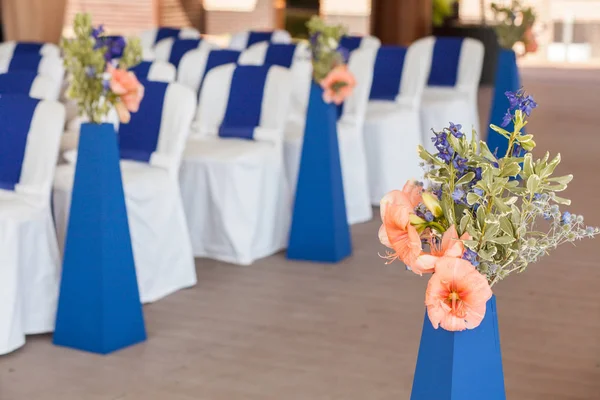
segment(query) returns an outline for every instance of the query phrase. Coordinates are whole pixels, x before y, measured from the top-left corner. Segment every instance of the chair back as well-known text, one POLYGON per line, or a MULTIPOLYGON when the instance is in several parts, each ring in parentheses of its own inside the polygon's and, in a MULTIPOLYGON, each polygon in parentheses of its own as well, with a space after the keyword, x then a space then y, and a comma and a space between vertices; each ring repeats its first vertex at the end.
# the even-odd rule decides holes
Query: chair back
POLYGON ((26 95, 35 99, 48 100, 58 100, 61 88, 60 83, 55 81, 47 76, 39 75, 35 72, 31 71, 14 71, 0 74, 0 94, 19 95, 26 95))
POLYGON ((215 45, 203 39, 180 39, 168 38, 160 41, 154 48, 155 59, 161 61, 168 62, 178 68, 180 61, 187 52, 195 50, 199 50, 208 51, 216 47, 215 45))
POLYGON ((39 42, 26 42, 8 41, 6 42, 0 43, 0 58, 11 58, 15 54, 31 54, 29 53, 38 54, 44 56, 61 57, 61 50, 56 44, 39 42))
POLYGON ((178 68, 177 81, 199 93, 205 76, 212 69, 219 66, 232 63, 237 63, 241 53, 238 51, 226 49, 215 49, 207 52, 203 50, 194 50, 186 53, 182 59, 178 68))
POLYGON ((435 41, 432 58, 428 86, 456 87, 471 91, 476 89, 479 83, 483 64, 484 50, 484 46, 480 41, 471 38, 451 37, 437 37, 435 41))
POLYGON ((160 61, 143 61, 129 70, 135 73, 137 78, 151 81, 162 82, 175 82, 177 69, 171 63, 160 61))
POLYGON ((272 31, 246 31, 237 33, 232 36, 229 46, 230 49, 241 51, 257 43, 264 42, 287 44, 291 43, 292 39, 290 33, 284 30, 276 30, 272 31))
POLYGON ((144 48, 151 49, 160 41, 167 38, 182 39, 197 39, 201 37, 200 32, 193 28, 187 27, 182 28, 164 27, 158 27, 156 28, 152 28, 144 31, 139 35, 142 47, 144 48))
POLYGON ((38 74, 47 76, 58 82, 63 82, 65 72, 62 59, 60 58, 49 56, 44 56, 33 53, 23 53, 21 54, 15 54, 10 58, 0 58, 0 73, 19 71, 26 71, 37 72, 38 74))

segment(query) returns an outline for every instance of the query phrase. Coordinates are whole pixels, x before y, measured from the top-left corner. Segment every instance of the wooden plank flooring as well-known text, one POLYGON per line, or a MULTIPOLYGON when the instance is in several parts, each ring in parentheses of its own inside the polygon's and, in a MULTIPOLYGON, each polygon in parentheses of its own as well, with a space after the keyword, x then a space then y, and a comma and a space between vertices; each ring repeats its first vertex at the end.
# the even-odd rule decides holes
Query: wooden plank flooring
MULTIPOLYGON (((385 266, 376 253, 383 251, 377 240, 378 220, 353 227, 354 256, 339 265, 333 266, 287 262, 281 253, 246 268, 205 260, 197 260, 199 284, 193 289, 182 291, 145 308, 149 340, 145 343, 105 357, 54 347, 49 336, 30 337, 24 349, 0 358, 0 400, 408 400, 422 325, 425 279, 405 272, 400 264, 385 266)), ((563 248, 531 269, 498 285, 497 291, 507 393, 510 400, 600 400, 600 242, 589 241, 563 248)), ((541 105, 529 124, 540 148, 562 153, 564 160, 559 172, 573 172, 576 177, 567 195, 575 201, 572 212, 585 214, 589 223, 600 225, 599 189, 600 113, 600 71, 526 70, 523 81, 541 105)), ((482 121, 486 121, 490 89, 481 93, 482 121)))

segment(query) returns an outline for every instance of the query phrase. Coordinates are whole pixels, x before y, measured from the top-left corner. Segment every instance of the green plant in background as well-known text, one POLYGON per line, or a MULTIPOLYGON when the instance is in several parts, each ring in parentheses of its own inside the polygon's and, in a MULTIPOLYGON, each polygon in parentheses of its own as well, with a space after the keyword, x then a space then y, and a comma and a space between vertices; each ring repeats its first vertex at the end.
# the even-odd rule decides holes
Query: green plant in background
POLYGON ((450 17, 453 13, 453 7, 457 0, 432 0, 432 21, 434 26, 442 26, 446 18, 450 17))
POLYGON ((491 8, 494 14, 496 25, 495 29, 497 34, 500 46, 506 49, 512 49, 518 43, 523 43, 526 48, 526 52, 531 52, 537 50, 537 43, 531 31, 536 19, 536 15, 532 7, 524 7, 519 0, 512 0, 509 6, 501 5, 497 3, 492 3, 491 8))
POLYGON ((74 21, 74 38, 62 38, 61 45, 64 55, 65 67, 69 74, 69 85, 67 96, 72 99, 76 100, 80 116, 84 115, 93 123, 100 123, 107 114, 111 108, 122 101, 122 95, 111 90, 111 74, 109 70, 121 70, 122 74, 126 69, 136 65, 141 61, 141 44, 138 38, 130 38, 126 41, 121 37, 110 37, 104 35, 104 30, 102 26, 94 28, 89 14, 76 14, 74 21))
POLYGON ((348 51, 340 46, 340 40, 347 32, 346 28, 342 25, 328 25, 319 17, 315 15, 306 24, 308 31, 312 57, 314 79, 318 82, 322 81, 334 68, 347 62, 348 56, 348 51))

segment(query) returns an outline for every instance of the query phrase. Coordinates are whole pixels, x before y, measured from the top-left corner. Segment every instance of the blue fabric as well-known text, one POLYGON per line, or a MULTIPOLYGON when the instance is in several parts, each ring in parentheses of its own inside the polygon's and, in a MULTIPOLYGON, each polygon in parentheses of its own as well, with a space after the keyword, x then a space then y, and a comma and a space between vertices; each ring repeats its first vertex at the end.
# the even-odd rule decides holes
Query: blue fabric
POLYGON ((394 101, 399 93, 403 69, 407 48, 396 46, 381 46, 378 51, 375 62, 373 80, 370 95, 370 100, 385 100, 394 101))
POLYGON ((136 275, 120 168, 116 134, 111 124, 82 124, 75 172, 67 232, 53 344, 101 354, 106 354, 146 340, 146 334, 136 275))
POLYGON ((45 45, 43 43, 31 42, 18 42, 15 47, 13 52, 13 56, 15 54, 32 53, 39 54, 43 45, 45 45))
POLYGON ((321 262, 338 262, 350 255, 352 251, 350 231, 347 219, 336 123, 336 110, 334 104, 327 104, 322 100, 323 91, 319 85, 313 82, 311 86, 297 187, 287 254, 287 259, 321 262))
POLYGON ((429 400, 436 399, 459 400, 502 400, 506 400, 495 295, 487 303, 485 316, 481 324, 475 329, 458 332, 451 332, 440 328, 434 329, 426 313, 424 320, 420 345, 410 400, 429 400))
POLYGON ((208 56, 203 74, 199 86, 198 93, 200 93, 203 83, 207 73, 212 69, 219 66, 231 63, 237 63, 239 57, 241 52, 233 50, 224 49, 220 50, 211 50, 208 56))
POLYGON ((14 54, 10 62, 8 67, 8 71, 12 72, 13 71, 38 71, 39 64, 43 56, 33 53, 22 53, 20 54, 14 54))
POLYGON ((152 62, 148 61, 143 61, 141 62, 135 66, 129 69, 130 71, 134 72, 134 73, 138 79, 142 79, 147 80, 152 62))
POLYGON ((290 68, 293 61, 296 48, 296 45, 292 44, 270 44, 267 49, 265 56, 264 64, 271 65, 276 65, 281 66, 286 68, 290 68))
POLYGON ((435 42, 432 59, 431 69, 428 84, 430 86, 455 86, 457 81, 459 63, 463 40, 463 38, 455 37, 438 37, 435 42))
POLYGON ((179 28, 162 27, 157 29, 154 45, 163 39, 168 38, 175 38, 175 39, 179 36, 180 30, 179 28))
POLYGON ((27 140, 32 119, 39 100, 30 98, 26 95, 0 95, 0 188, 8 190, 14 190, 15 185, 19 182, 26 148, 27 140))
POLYGON ((169 62, 178 68, 179 63, 184 55, 189 51, 197 49, 202 39, 178 39, 173 42, 169 58, 169 62))
MULTIPOLYGON (((505 95, 505 91, 517 92, 521 87, 519 72, 514 51, 510 50, 501 49, 498 57, 496 70, 494 94, 490 116, 490 124, 501 125, 503 118, 510 106, 509 102, 505 95)), ((508 147, 508 140, 498 133, 490 128, 488 128, 488 132, 487 143, 490 150, 496 153, 499 158, 504 157, 508 147)), ((512 121, 504 128, 511 133, 514 129, 514 124, 512 121)), ((525 134, 525 127, 521 130, 525 134)))
POLYGON ((119 141, 120 155, 122 159, 126 159, 145 162, 149 162, 152 153, 156 151, 160 131, 164 101, 168 83, 145 81, 140 81, 145 89, 144 96, 140 104, 139 110, 135 113, 131 113, 131 118, 128 124, 120 124, 119 131, 119 141))
POLYGON ((263 95, 267 77, 268 76, 269 66, 240 66, 235 69, 233 73, 228 102, 223 121, 219 129, 219 136, 232 138, 253 139, 254 128, 260 125, 263 95))
POLYGON ((17 94, 29 96, 32 85, 37 75, 37 72, 27 71, 16 71, 7 73, 0 74, 0 94, 17 94))
POLYGON ((246 47, 250 47, 252 45, 256 43, 263 42, 270 42, 272 38, 273 33, 272 31, 262 32, 255 31, 252 31, 248 32, 248 38, 246 47))
POLYGON ((355 50, 360 47, 362 41, 362 37, 360 36, 343 36, 340 41, 339 46, 344 48, 350 52, 354 51, 355 50))

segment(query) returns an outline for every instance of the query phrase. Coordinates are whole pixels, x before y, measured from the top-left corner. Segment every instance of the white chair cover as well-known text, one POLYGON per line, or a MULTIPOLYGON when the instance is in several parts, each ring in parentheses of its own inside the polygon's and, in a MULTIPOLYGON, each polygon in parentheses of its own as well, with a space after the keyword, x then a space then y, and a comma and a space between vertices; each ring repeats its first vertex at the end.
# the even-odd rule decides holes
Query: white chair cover
MULTIPOLYGON (((40 60, 35 60, 36 54, 31 54, 33 63, 29 66, 17 69, 11 66, 11 62, 12 58, 0 58, 0 73, 4 73, 19 70, 30 71, 34 71, 41 75, 45 75, 62 84, 64 78, 65 72, 62 59, 54 56, 41 56, 40 60)), ((16 55, 13 57, 28 57, 31 55, 27 54, 28 55, 16 55)))
MULTIPOLYGON (((253 133, 253 140, 221 137, 218 132, 223 129, 226 113, 231 109, 236 109, 229 92, 237 65, 227 64, 213 69, 207 74, 202 87, 197 117, 197 133, 188 142, 180 175, 180 179, 187 219, 195 255, 243 265, 251 264, 256 259, 268 256, 286 247, 291 216, 291 205, 288 188, 283 169, 282 148, 283 129, 291 91, 289 72, 282 67, 274 66, 269 68, 263 90, 245 81, 238 85, 249 87, 245 91, 255 96, 259 90, 263 95, 260 110, 259 126, 246 127, 253 133)), ((241 66, 236 69, 258 69, 266 67, 241 66)))
MULTIPOLYGON (((451 122, 462 125, 462 130, 470 139, 473 129, 480 133, 480 125, 477 100, 478 96, 478 88, 482 70, 484 53, 484 45, 476 39, 464 38, 462 44, 458 64, 458 71, 455 87, 427 86, 424 90, 421 109, 422 132, 424 145, 430 152, 437 152, 431 140, 432 136, 431 128, 439 132, 451 122)), ((439 68, 448 68, 444 65, 432 65, 430 69, 439 68)))
POLYGON ((275 43, 287 44, 293 42, 289 32, 284 30, 276 30, 272 31, 266 31, 262 32, 256 31, 246 31, 237 33, 232 36, 228 48, 240 51, 244 50, 250 46, 261 41, 265 41, 275 43))
POLYGON ((64 123, 65 113, 64 108, 60 103, 53 101, 40 101, 35 108, 27 137, 20 178, 13 191, 0 188, 0 355, 13 351, 25 343, 25 335, 50 332, 54 330, 55 317, 59 287, 60 259, 50 207, 50 193, 58 152, 60 136, 64 123))
POLYGON ((199 91, 202 81, 209 70, 215 67, 231 63, 236 63, 241 53, 238 51, 226 49, 214 49, 209 51, 201 50, 193 50, 185 53, 180 62, 177 75, 177 81, 197 92, 199 91))
MULTIPOLYGON (((155 59, 159 61, 169 62, 172 63, 172 51, 174 47, 179 39, 170 38, 166 38, 157 43, 154 49, 155 59)), ((207 52, 217 47, 214 44, 206 40, 200 39, 198 43, 198 47, 195 49, 207 52)), ((197 40, 199 39, 191 39, 193 40, 197 40)), ((179 65, 174 65, 177 67, 179 65)))
MULTIPOLYGON (((151 154, 149 162, 123 159, 125 151, 121 142, 121 169, 134 257, 141 301, 145 303, 158 300, 176 291, 196 284, 196 276, 193 256, 179 189, 178 174, 181 158, 195 109, 195 96, 188 88, 176 83, 166 85, 156 150, 151 154)), ((74 174, 76 155, 66 156, 70 163, 57 168, 54 186, 54 212, 60 247, 63 248, 67 225, 74 174)), ((133 117, 145 118, 152 110, 145 109, 143 102, 139 111, 133 117)), ((146 97, 149 85, 164 85, 157 82, 143 82, 146 86, 146 97)))
POLYGON ((421 160, 417 152, 417 146, 422 143, 420 116, 420 105, 423 91, 428 77, 434 42, 432 37, 418 40, 409 47, 405 56, 399 92, 395 101, 373 100, 369 101, 364 133, 365 147, 368 165, 371 202, 374 205, 379 205, 381 198, 388 192, 398 188, 407 180, 413 178, 419 178, 423 172, 419 165, 421 160))
POLYGON ((58 57, 60 58, 61 54, 61 50, 56 44, 50 43, 16 42, 18 41, 9 41, 0 43, 0 58, 12 58, 13 54, 15 54, 15 51, 20 52, 32 52, 43 56, 58 57), (29 45, 33 45, 33 48, 29 49, 28 48, 22 49, 19 45, 26 47, 29 45))
MULTIPOLYGON (((141 32, 139 36, 141 43, 143 49, 153 49, 156 44, 161 40, 158 36, 160 30, 165 28, 161 28, 155 27, 141 32), (157 42, 157 38, 159 39, 157 42)), ((197 39, 201 37, 200 32, 194 28, 187 27, 172 29, 174 28, 166 28, 168 30, 172 30, 176 37, 180 39, 197 39)))
POLYGON ((130 69, 130 71, 133 71, 138 79, 143 79, 151 81, 170 83, 176 80, 177 69, 170 63, 162 61, 142 61, 141 63, 130 69))
POLYGON ((17 71, 0 74, 0 94, 16 94, 27 95, 36 99, 58 101, 61 88, 61 84, 46 76, 39 75, 34 71, 17 71))
MULTIPOLYGON (((363 137, 364 122, 373 74, 374 63, 377 49, 357 49, 351 53, 348 67, 355 77, 357 84, 352 94, 344 103, 342 114, 337 124, 339 146, 348 222, 352 224, 368 221, 372 218, 372 210, 370 201, 367 168, 363 137)), ((301 157, 305 121, 300 125, 289 125, 286 131, 285 144, 285 152, 286 172, 293 193, 295 193, 301 157)))

